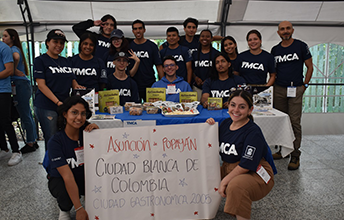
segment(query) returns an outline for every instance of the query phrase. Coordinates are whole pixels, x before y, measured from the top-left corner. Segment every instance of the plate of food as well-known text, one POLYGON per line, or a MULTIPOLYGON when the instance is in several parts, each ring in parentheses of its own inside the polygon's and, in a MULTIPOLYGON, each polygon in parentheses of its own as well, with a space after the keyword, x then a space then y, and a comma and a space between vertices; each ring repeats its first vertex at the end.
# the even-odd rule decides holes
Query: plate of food
POLYGON ((190 117, 195 116, 199 114, 199 111, 195 108, 186 107, 185 105, 181 104, 177 104, 166 106, 162 106, 161 109, 162 115, 166 116, 167 117, 190 117))

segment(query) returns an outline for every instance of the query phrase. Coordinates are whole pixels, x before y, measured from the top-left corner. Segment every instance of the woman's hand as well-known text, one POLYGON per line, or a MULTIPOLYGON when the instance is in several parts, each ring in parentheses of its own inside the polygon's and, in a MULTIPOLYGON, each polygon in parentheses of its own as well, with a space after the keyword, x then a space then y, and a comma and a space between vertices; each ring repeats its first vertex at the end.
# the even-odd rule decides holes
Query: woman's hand
POLYGON ((15 69, 14 74, 15 76, 19 76, 22 77, 26 76, 23 72, 17 69, 15 69))
POLYGON ((224 192, 226 192, 226 188, 228 184, 228 182, 223 179, 220 184, 219 189, 218 191, 220 195, 224 198, 226 197, 226 193, 224 192))
POLYGON ((82 208, 76 212, 76 220, 89 220, 88 214, 87 213, 85 209, 83 208, 82 208))
POLYGON ((97 125, 94 123, 87 125, 84 130, 84 131, 89 132, 90 132, 94 129, 99 129, 98 125, 97 125))
POLYGON ((227 109, 229 104, 228 100, 227 102, 225 102, 223 103, 223 107, 221 108, 226 109, 227 109))
POLYGON ((205 101, 203 104, 203 108, 208 108, 208 101, 205 101))
POLYGON ((95 20, 94 22, 94 26, 100 26, 103 22, 100 20, 95 20))
POLYGON ((203 85, 203 83, 202 79, 196 76, 195 77, 195 81, 198 86, 199 86, 203 85))
POLYGON ((87 88, 78 84, 76 85, 75 85, 74 89, 85 89, 87 88))
POLYGON ((140 60, 131 48, 129 51, 128 49, 128 52, 131 56, 128 58, 135 60, 135 62, 140 62, 140 60))
POLYGON ((206 120, 206 124, 207 123, 210 125, 214 125, 215 124, 215 120, 213 118, 209 118, 206 120))

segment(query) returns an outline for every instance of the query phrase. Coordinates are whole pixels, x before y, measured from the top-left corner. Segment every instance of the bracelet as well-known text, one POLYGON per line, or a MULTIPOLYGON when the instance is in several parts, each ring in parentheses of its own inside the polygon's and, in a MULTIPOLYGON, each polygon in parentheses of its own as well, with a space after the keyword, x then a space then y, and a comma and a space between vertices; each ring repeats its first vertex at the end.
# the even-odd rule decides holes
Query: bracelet
POLYGON ((55 104, 56 104, 57 106, 60 101, 59 99, 55 104))
POLYGON ((78 207, 80 208, 75 209, 76 212, 83 208, 83 206, 78 207))

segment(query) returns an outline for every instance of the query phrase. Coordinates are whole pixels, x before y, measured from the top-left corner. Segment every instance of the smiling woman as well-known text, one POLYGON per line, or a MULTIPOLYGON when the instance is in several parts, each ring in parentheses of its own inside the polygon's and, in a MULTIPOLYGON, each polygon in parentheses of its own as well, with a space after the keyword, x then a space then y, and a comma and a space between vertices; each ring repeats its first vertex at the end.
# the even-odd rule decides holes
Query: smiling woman
POLYGON ((96 92, 105 88, 107 81, 107 73, 104 62, 99 58, 94 56, 95 52, 95 46, 97 43, 96 37, 90 33, 86 33, 81 36, 79 46, 79 53, 71 58, 70 59, 72 68, 75 75, 78 83, 86 88, 95 89, 96 92))

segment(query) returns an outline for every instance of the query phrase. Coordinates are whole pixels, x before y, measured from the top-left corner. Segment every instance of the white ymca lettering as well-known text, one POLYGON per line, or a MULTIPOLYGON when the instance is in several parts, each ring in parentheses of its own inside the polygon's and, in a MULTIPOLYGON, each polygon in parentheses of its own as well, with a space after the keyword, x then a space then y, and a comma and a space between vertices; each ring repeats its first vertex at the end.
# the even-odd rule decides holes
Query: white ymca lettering
POLYGON ((75 75, 86 76, 84 75, 90 76, 94 75, 95 77, 97 74, 97 73, 95 69, 93 68, 82 68, 84 69, 77 68, 73 68, 73 72, 75 75))
POLYGON ((108 61, 107 64, 107 68, 115 68, 115 64, 111 61, 108 61))
POLYGON ((77 162, 77 160, 76 162, 74 158, 69 158, 67 159, 66 160, 69 165, 71 165, 71 167, 72 169, 79 166, 77 162))
POLYGON ((138 51, 134 52, 138 58, 149 58, 149 54, 148 51, 138 51))
POLYGON ((264 67, 263 64, 257 63, 251 63, 243 61, 242 64, 241 68, 249 69, 253 69, 260 70, 264 71, 264 67))
POLYGON ((183 63, 184 60, 182 55, 173 55, 173 56, 176 60, 178 62, 182 61, 183 63))
POLYGON ((235 144, 231 144, 231 145, 228 143, 224 143, 222 142, 220 146, 220 152, 228 155, 234 154, 233 155, 237 156, 238 154, 235 147, 235 144))
POLYGON ((120 89, 119 94, 119 96, 127 96, 131 97, 131 93, 130 89, 120 89))
POLYGON ((290 61, 297 60, 299 60, 299 58, 297 54, 295 53, 293 54, 289 54, 281 56, 280 55, 276 56, 275 57, 275 62, 278 63, 290 61))
POLYGON ((51 69, 52 74, 58 73, 62 73, 67 74, 72 73, 72 68, 68 67, 55 67, 49 66, 50 71, 51 69))
POLYGON ((222 91, 216 90, 211 90, 212 96, 213 97, 221 98, 225 97, 229 97, 230 95, 229 90, 220 90, 222 91))
POLYGON ((211 67, 212 65, 212 61, 207 60, 204 60, 200 61, 195 61, 195 67, 199 67, 197 66, 202 67, 211 67))
POLYGON ((102 47, 109 48, 110 48, 110 44, 111 46, 110 42, 106 42, 101 40, 98 40, 98 45, 102 47))

